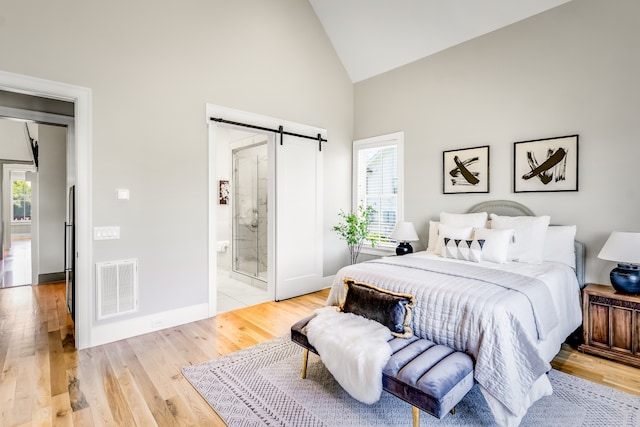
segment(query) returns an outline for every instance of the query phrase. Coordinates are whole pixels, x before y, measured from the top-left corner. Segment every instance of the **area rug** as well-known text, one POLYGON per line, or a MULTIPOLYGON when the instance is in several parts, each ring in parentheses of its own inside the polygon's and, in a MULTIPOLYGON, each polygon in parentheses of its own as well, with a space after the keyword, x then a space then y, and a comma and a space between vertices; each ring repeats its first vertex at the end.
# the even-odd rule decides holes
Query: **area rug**
MULTIPOLYGON (((183 374, 194 387, 229 426, 390 426, 411 425, 411 405, 384 392, 380 401, 372 405, 363 404, 352 398, 341 388, 326 369, 317 355, 310 353, 306 380, 300 378, 303 349, 290 341, 288 335, 203 363, 183 368, 183 374)), ((631 426, 640 427, 640 398, 608 387, 552 370, 549 375, 554 391, 552 396, 545 397, 533 404, 520 426, 614 426, 618 427, 631 426)), ((493 418, 477 384, 458 405, 454 415, 448 414, 441 421, 423 412, 420 418, 421 426, 494 426, 493 418)))

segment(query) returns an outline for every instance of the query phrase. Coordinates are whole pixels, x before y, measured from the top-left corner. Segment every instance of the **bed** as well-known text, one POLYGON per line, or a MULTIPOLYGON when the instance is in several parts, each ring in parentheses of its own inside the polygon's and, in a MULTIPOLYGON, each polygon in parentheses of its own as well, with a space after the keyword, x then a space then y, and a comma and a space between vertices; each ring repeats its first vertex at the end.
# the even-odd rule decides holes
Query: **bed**
POLYGON ((575 226, 550 226, 550 216, 537 217, 526 207, 516 202, 501 200, 477 204, 463 214, 441 213, 440 221, 431 221, 428 250, 400 257, 387 257, 345 267, 336 274, 327 301, 327 305, 340 305, 345 299, 344 279, 349 278, 395 292, 413 294, 417 301, 412 311, 412 327, 414 335, 469 353, 475 360, 475 377, 498 425, 518 425, 530 406, 540 398, 553 392, 546 374, 551 368, 550 363, 567 337, 581 325, 580 289, 584 286, 584 246, 575 240, 575 226))

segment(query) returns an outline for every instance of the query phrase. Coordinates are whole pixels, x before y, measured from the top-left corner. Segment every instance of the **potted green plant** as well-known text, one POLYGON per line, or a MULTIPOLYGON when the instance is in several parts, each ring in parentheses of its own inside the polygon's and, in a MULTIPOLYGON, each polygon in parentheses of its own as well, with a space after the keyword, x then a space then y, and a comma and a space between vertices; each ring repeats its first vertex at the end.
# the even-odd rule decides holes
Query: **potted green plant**
MULTIPOLYGON (((371 206, 365 206, 359 205, 357 211, 358 212, 346 213, 342 210, 338 215, 344 220, 332 228, 337 232, 340 238, 346 241, 349 249, 351 265, 356 263, 363 244, 369 235, 369 225, 371 216, 376 212, 371 206)), ((375 241, 371 240, 371 246, 375 248, 375 241)))

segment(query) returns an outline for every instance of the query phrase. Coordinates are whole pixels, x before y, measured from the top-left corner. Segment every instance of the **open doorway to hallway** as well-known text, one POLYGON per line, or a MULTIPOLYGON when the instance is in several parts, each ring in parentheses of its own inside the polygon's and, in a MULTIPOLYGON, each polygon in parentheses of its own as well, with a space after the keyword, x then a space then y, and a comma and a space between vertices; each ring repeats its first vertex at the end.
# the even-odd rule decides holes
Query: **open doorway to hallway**
MULTIPOLYGON (((28 121, 64 126, 67 131, 66 187, 74 189, 74 217, 79 225, 74 221, 74 251, 70 255, 73 259, 74 270, 70 276, 73 280, 71 285, 67 284, 67 308, 71 307, 75 331, 74 335, 76 347, 80 349, 92 346, 91 325, 93 310, 92 243, 91 190, 91 89, 74 85, 0 70, 0 117, 15 118, 28 121)), ((64 220, 58 224, 58 229, 67 228, 64 220)))
POLYGON ((0 129, 2 169, 1 187, 2 225, 0 229, 2 237, 2 278, 3 287, 61 282, 65 281, 65 223, 67 215, 66 185, 67 177, 67 127, 17 119, 0 119, 0 129))

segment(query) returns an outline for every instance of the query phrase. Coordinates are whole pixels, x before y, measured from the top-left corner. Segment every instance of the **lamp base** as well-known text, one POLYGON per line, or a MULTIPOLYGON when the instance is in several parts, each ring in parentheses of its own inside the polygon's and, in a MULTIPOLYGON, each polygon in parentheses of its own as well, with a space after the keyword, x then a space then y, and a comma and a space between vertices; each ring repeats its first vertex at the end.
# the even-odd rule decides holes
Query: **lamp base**
POLYGON ((619 292, 634 295, 640 294, 640 266, 625 264, 617 264, 619 266, 611 271, 610 276, 611 283, 615 290, 619 292))
POLYGON ((400 256, 408 254, 413 253, 413 249, 409 242, 400 242, 396 248, 396 256, 400 256))

